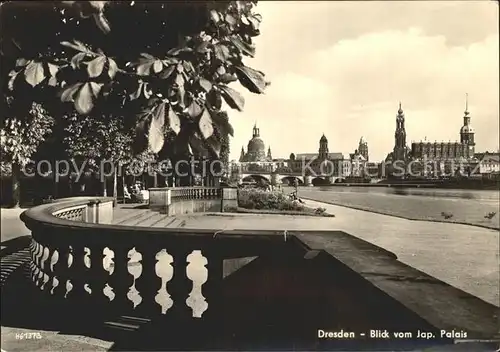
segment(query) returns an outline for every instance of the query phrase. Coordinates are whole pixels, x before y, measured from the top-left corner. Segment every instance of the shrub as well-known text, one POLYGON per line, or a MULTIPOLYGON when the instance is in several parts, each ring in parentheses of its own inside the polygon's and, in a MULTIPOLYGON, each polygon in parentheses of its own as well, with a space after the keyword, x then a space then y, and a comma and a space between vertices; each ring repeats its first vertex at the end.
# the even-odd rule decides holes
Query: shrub
POLYGON ((323 215, 326 211, 326 209, 321 207, 317 208, 316 208, 314 212, 315 212, 315 214, 319 215, 323 215))
POLYGON ((297 201, 292 200, 282 192, 276 191, 269 192, 258 189, 242 189, 238 191, 238 205, 243 208, 250 209, 260 209, 283 210, 304 210, 304 206, 297 201))

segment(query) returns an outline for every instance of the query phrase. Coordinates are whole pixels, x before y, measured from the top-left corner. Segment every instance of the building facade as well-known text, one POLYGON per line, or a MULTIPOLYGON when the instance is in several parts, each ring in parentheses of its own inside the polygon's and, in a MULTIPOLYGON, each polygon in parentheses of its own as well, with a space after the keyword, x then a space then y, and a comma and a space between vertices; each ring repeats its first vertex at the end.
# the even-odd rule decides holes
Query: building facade
POLYGON ((412 159, 438 159, 442 160, 457 159, 462 159, 467 160, 474 159, 475 153, 475 141, 474 137, 475 133, 471 125, 471 117, 468 108, 468 99, 466 99, 466 106, 463 119, 463 124, 460 130, 460 142, 443 142, 445 141, 430 143, 432 142, 413 142, 411 146, 411 151, 412 159))
POLYGON ((385 166, 386 174, 390 177, 399 177, 403 178, 412 177, 440 177, 444 175, 449 175, 469 173, 470 169, 478 163, 475 157, 475 145, 474 130, 471 125, 471 118, 468 108, 468 99, 466 99, 466 106, 462 125, 459 132, 460 137, 460 141, 452 142, 436 141, 432 143, 426 141, 412 142, 410 149, 406 144, 405 116, 400 103, 396 119, 395 142, 393 150, 387 157, 385 166))
POLYGON ((492 153, 487 152, 483 153, 479 153, 475 154, 475 158, 478 160, 478 164, 476 168, 474 173, 484 175, 500 173, 500 153, 492 153))
POLYGON ((336 177, 342 177, 344 170, 343 164, 344 160, 344 157, 342 153, 329 153, 328 141, 325 135, 323 134, 319 141, 319 146, 318 153, 300 153, 296 154, 292 153, 288 162, 288 167, 295 173, 307 173, 312 171, 313 174, 318 176, 325 175, 336 177))

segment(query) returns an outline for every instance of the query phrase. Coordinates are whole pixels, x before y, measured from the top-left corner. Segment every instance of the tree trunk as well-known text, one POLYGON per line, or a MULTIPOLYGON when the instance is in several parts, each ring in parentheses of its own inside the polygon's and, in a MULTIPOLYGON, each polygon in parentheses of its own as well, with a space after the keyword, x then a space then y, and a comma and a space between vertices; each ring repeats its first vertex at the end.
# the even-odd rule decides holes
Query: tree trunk
POLYGON ((55 199, 58 197, 58 185, 59 187, 58 181, 59 175, 56 175, 58 171, 56 168, 55 162, 56 161, 52 162, 52 171, 53 191, 52 198, 55 199))
POLYGON ((107 182, 106 182, 107 180, 105 176, 104 179, 102 183, 103 189, 103 197, 107 197, 107 182))
POLYGON ((118 190, 117 173, 115 168, 115 172, 113 174, 113 198, 114 196, 113 203, 113 207, 116 207, 117 203, 117 199, 118 195, 117 190, 118 190))
POLYGON ((11 204, 12 208, 16 208, 20 206, 20 165, 14 162, 12 164, 11 182, 12 180, 12 197, 11 204))
POLYGON ((122 181, 123 195, 123 204, 126 204, 125 192, 125 188, 127 187, 126 183, 125 176, 123 173, 121 176, 122 181))

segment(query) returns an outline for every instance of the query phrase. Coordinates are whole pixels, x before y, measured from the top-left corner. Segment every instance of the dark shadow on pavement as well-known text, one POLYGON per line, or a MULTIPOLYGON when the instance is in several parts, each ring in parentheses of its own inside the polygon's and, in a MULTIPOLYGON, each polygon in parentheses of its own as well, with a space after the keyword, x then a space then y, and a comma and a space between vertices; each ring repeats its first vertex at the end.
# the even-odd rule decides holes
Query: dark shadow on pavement
POLYGON ((1 242, 0 244, 2 248, 0 252, 0 257, 2 258, 8 255, 12 254, 21 250, 28 247, 31 241, 31 237, 30 235, 27 235, 18 237, 5 241, 1 242))

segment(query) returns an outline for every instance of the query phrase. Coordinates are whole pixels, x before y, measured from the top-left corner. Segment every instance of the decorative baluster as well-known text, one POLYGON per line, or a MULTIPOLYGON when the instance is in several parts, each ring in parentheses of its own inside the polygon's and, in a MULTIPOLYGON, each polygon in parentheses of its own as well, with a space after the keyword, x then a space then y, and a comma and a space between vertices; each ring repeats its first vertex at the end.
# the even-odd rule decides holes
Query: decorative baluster
POLYGON ((161 287, 162 280, 156 273, 156 265, 157 261, 156 256, 157 252, 159 252, 159 248, 146 241, 145 243, 136 246, 136 250, 142 254, 142 274, 136 281, 135 285, 142 299, 142 301, 137 308, 142 313, 149 315, 153 314, 156 315, 161 313, 161 306, 154 300, 161 287))
POLYGON ((48 246, 44 246, 40 263, 40 268, 42 271, 39 288, 46 293, 50 293, 50 285, 52 278, 50 268, 51 258, 53 251, 48 246))
POLYGON ((186 301, 193 288, 193 283, 187 276, 187 255, 193 251, 179 246, 175 243, 171 249, 173 258, 173 278, 167 283, 167 289, 173 300, 173 304, 171 312, 176 318, 184 320, 192 318, 193 314, 191 308, 187 306, 186 301))
POLYGON ((88 278, 88 268, 85 266, 84 257, 86 253, 83 245, 77 244, 72 246, 73 250, 72 252, 73 258, 73 262, 69 269, 71 283, 73 287, 66 297, 80 301, 88 299, 88 294, 85 290, 86 279, 88 278))
POLYGON ((104 306, 104 304, 109 304, 110 301, 108 297, 104 295, 103 291, 110 277, 109 272, 104 269, 103 261, 104 257, 104 251, 105 245, 93 244, 89 247, 91 252, 90 261, 91 259, 91 265, 89 271, 89 276, 92 282, 90 286, 92 291, 91 296, 92 301, 100 306, 104 306))
POLYGON ((69 257, 73 258, 72 257, 72 249, 66 244, 60 243, 53 245, 57 251, 59 255, 58 261, 53 265, 53 271, 55 278, 56 276, 57 281, 52 280, 51 295, 58 297, 65 297, 67 290, 66 285, 68 280, 72 281, 73 280, 71 272, 67 262, 71 262, 71 266, 73 264, 69 257))
POLYGON ((113 309, 123 312, 123 309, 129 310, 133 308, 133 303, 128 299, 127 295, 133 282, 133 276, 128 271, 128 264, 129 262, 128 253, 132 246, 118 243, 113 245, 111 249, 114 251, 114 270, 109 280, 115 296, 113 303, 113 309))
POLYGON ((202 293, 208 304, 208 309, 203 313, 202 318, 204 319, 215 319, 216 316, 221 314, 223 307, 221 293, 223 277, 223 259, 219 254, 212 251, 202 251, 202 254, 207 257, 208 261, 207 267, 208 271, 208 278, 202 287, 202 293))

